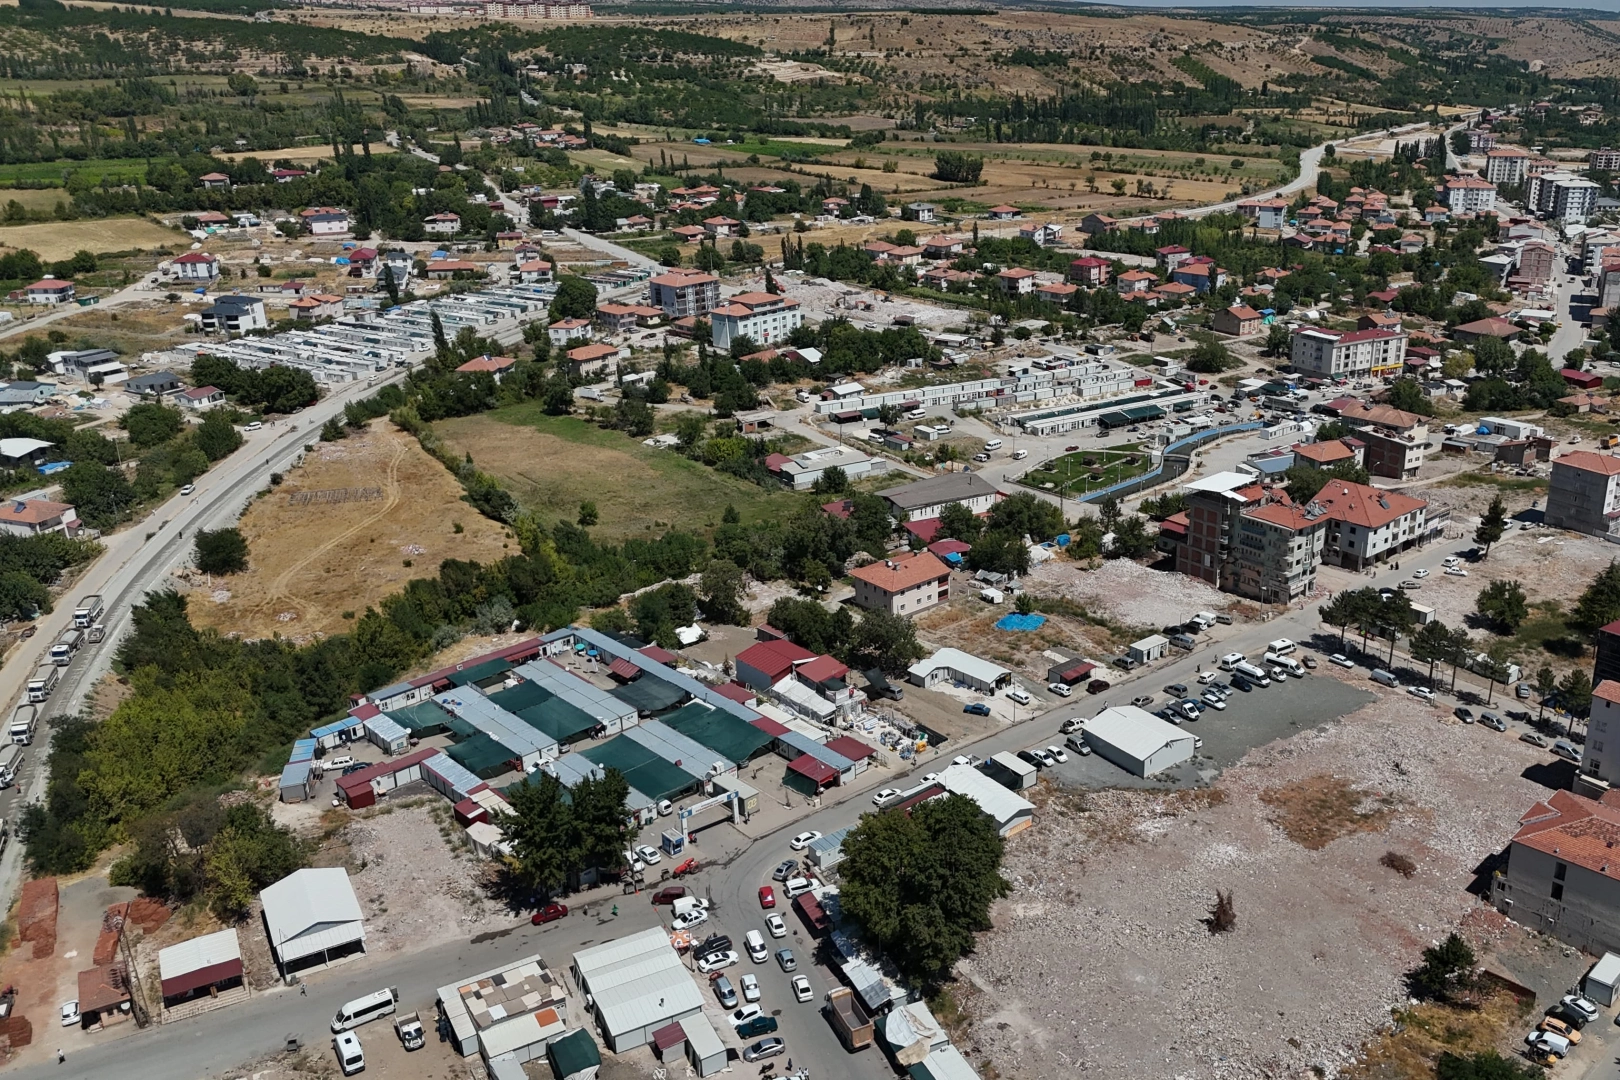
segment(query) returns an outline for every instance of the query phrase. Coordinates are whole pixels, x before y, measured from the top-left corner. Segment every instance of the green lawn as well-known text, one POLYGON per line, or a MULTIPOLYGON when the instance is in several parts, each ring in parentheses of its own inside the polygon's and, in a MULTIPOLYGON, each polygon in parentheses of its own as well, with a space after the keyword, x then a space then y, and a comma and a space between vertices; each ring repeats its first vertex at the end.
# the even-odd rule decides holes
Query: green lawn
POLYGON ((786 491, 772 491, 716 471, 674 452, 649 448, 619 432, 601 429, 577 417, 546 416, 538 403, 526 403, 479 415, 440 422, 436 428, 458 454, 470 453, 479 468, 499 478, 517 500, 546 519, 575 520, 581 501, 595 501, 600 517, 592 535, 608 540, 655 536, 671 526, 700 532, 718 526, 726 504, 735 506, 744 522, 782 515, 802 498, 786 491))
POLYGON ((63 186, 68 173, 88 178, 97 184, 104 178, 116 182, 145 177, 147 164, 142 160, 120 159, 88 159, 83 161, 64 160, 47 162, 0 165, 0 186, 8 186, 20 182, 49 184, 53 186, 63 186))
POLYGON ((1061 456, 1026 475, 1024 484, 1072 497, 1076 497, 1132 478, 1150 470, 1153 466, 1151 455, 1135 444, 1119 448, 1087 450, 1061 456))

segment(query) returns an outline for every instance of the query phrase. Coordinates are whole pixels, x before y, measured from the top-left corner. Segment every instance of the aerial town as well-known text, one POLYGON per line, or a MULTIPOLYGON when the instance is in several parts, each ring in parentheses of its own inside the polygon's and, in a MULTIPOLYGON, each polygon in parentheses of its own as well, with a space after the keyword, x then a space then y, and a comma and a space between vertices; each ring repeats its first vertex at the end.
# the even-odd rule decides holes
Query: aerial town
POLYGON ((158 9, 25 0, 0 11, 0 709, 0 1077, 504 1080, 1174 1078, 1189 1080, 1615 1080, 1620 1041, 1620 340, 1620 20, 1608 10, 805 6, 395 0, 189 0, 158 9))

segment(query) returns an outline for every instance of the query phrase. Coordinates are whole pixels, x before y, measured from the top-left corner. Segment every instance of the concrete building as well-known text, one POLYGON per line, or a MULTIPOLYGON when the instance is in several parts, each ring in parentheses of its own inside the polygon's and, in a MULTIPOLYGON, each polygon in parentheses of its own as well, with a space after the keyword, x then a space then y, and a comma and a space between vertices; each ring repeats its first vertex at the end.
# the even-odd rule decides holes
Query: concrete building
POLYGON ((1588 153, 1588 165, 1591 170, 1610 172, 1620 171, 1620 150, 1603 147, 1588 153))
POLYGON ((1494 185, 1516 185, 1522 183, 1526 177, 1530 153, 1518 147, 1500 147, 1486 151, 1486 162, 1485 179, 1494 185))
POLYGON ((450 1043, 463 1058, 480 1057, 495 1076, 504 1065, 518 1066, 545 1056, 549 1043, 567 1034, 567 994, 564 985, 546 966, 539 954, 532 954, 490 970, 437 988, 437 1005, 450 1030, 450 1043))
POLYGON ((1595 636, 1595 656, 1592 682, 1595 687, 1605 681, 1620 683, 1620 620, 1601 627, 1595 636))
POLYGON ((261 891, 262 916, 274 958, 284 973, 329 963, 336 959, 365 952, 365 936, 362 913, 346 871, 341 868, 303 868, 261 891))
POLYGON ((189 252, 171 261, 171 266, 177 278, 184 281, 211 282, 219 276, 218 258, 210 254, 199 252, 189 252))
POLYGON ((883 611, 891 615, 913 616, 946 601, 949 596, 949 567, 931 552, 923 551, 907 558, 876 561, 849 572, 855 584, 854 604, 865 609, 883 611))
POLYGON ((999 271, 997 275, 997 284, 1005 295, 1016 297, 1033 293, 1037 276, 1036 271, 1020 266, 999 271))
POLYGON ((582 950, 573 954, 572 973, 580 993, 587 996, 606 1047, 618 1054, 650 1042, 654 1031, 687 1017, 701 1015, 704 1000, 663 927, 656 927, 582 950))
POLYGON ((262 299, 235 294, 217 296, 215 304, 200 311, 202 330, 232 334, 244 334, 251 330, 267 328, 269 324, 265 305, 262 299))
POLYGON ((787 484, 796 490, 809 489, 830 468, 839 468, 849 480, 887 469, 887 462, 883 459, 876 459, 853 447, 836 446, 819 448, 774 462, 767 458, 767 467, 778 474, 787 484))
POLYGON ((1085 741, 1097 754, 1133 774, 1142 777, 1154 775, 1192 758, 1194 753, 1194 736, 1138 707, 1128 705, 1108 708, 1086 723, 1082 730, 1085 741))
POLYGON ((1237 304, 1216 312, 1211 320, 1211 327, 1217 332, 1233 336, 1246 336, 1258 333, 1264 325, 1264 317, 1257 311, 1247 305, 1237 304))
POLYGON ((60 533, 70 537, 76 534, 81 525, 73 505, 42 499, 9 500, 0 505, 0 533, 18 536, 33 536, 49 533, 60 533))
POLYGON ((1615 856, 1620 837, 1620 794, 1612 792, 1595 801, 1561 789, 1529 809, 1508 846, 1507 865, 1492 880, 1491 902, 1498 911, 1525 926, 1589 953, 1600 954, 1620 948, 1620 857, 1615 856))
POLYGON ((1482 213, 1495 211, 1497 192, 1496 185, 1481 177, 1464 175, 1447 177, 1443 183, 1435 189, 1439 201, 1445 204, 1451 213, 1482 213))
POLYGON ((1348 569, 1361 569, 1369 565, 1386 561, 1394 555, 1415 545, 1426 535, 1426 502, 1404 494, 1340 480, 1330 480, 1312 501, 1323 510, 1329 521, 1322 554, 1323 560, 1348 569))
POLYGON ((674 269, 652 278, 649 282, 649 303, 661 307, 669 319, 688 317, 707 317, 708 312, 720 305, 720 281, 715 275, 688 269, 674 269))
POLYGON ((24 287, 24 298, 31 304, 53 305, 70 302, 75 299, 75 286, 73 282, 54 278, 46 278, 24 287))
POLYGON ((1575 451, 1553 460, 1544 519, 1548 527, 1568 529, 1592 535, 1609 535, 1620 533, 1620 458, 1587 451, 1575 451))
POLYGON ((1243 472, 1217 473, 1185 485, 1187 526, 1185 536, 1174 547, 1177 571, 1223 590, 1266 602, 1285 602, 1313 590, 1328 523, 1317 507, 1296 507, 1281 488, 1266 486, 1243 472))
MULTIPOLYGON (((1580 767, 1582 773, 1597 777, 1612 786, 1620 783, 1620 683, 1611 679, 1594 680, 1586 742, 1580 767), (1609 745, 1616 746, 1614 751, 1606 750, 1609 745)), ((1600 632, 1600 641, 1606 635, 1600 632)), ((1612 665, 1612 647, 1609 659, 1612 665)))
POLYGON ((708 313, 711 325, 712 344, 717 348, 729 349, 733 341, 746 337, 760 346, 786 340, 802 323, 803 318, 800 301, 783 295, 761 292, 746 292, 732 297, 723 305, 715 308, 708 313))
POLYGON ((1403 330, 1373 329, 1346 332, 1308 326, 1294 331, 1290 356, 1291 367, 1297 374, 1331 379, 1378 378, 1399 374, 1405 359, 1407 336, 1403 330))
POLYGON ((1559 181, 1552 185, 1552 200, 1548 216, 1552 220, 1568 224, 1582 224, 1595 213, 1597 201, 1601 188, 1596 182, 1583 178, 1573 178, 1559 181))
POLYGON ((903 522, 937 519, 948 505, 961 505, 976 515, 986 514, 1004 497, 1002 492, 979 473, 956 472, 943 474, 895 487, 881 490, 876 494, 887 501, 895 517, 903 522))
POLYGON ((1407 480, 1416 475, 1430 448, 1427 419, 1420 415, 1384 405, 1366 405, 1356 404, 1340 410, 1340 419, 1357 429, 1356 439, 1363 445, 1362 463, 1374 475, 1407 480))

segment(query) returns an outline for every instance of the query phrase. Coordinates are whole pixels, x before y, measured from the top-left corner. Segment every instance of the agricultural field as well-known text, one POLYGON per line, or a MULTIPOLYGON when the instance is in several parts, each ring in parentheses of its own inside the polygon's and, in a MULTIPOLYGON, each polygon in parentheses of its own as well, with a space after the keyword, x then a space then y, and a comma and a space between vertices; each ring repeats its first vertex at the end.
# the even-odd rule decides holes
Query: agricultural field
POLYGON ((1085 450, 1063 455, 1030 471, 1024 478, 1024 484, 1069 497, 1081 497, 1088 493, 1140 475, 1153 467, 1152 456, 1137 444, 1107 449, 1085 450))
POLYGON ((147 162, 137 159, 88 159, 24 163, 0 165, 0 188, 20 184, 48 184, 52 186, 64 186, 69 175, 98 184, 104 179, 116 184, 146 177, 147 162))
POLYGON ((249 544, 249 570, 226 578, 191 577, 189 612, 194 623, 249 638, 267 638, 278 634, 298 641, 351 628, 343 612, 358 612, 401 589, 409 578, 434 575, 443 558, 493 562, 508 552, 505 530, 460 501, 460 484, 410 436, 379 419, 362 432, 336 442, 319 444, 281 483, 251 505, 238 525, 249 544))
POLYGON ((81 249, 96 253, 125 251, 137 248, 172 247, 186 241, 183 235, 143 218, 111 218, 107 219, 53 222, 0 227, 0 249, 31 249, 46 261, 68 258, 81 249))
POLYGON ((546 416, 535 402, 442 422, 434 426, 457 455, 470 454, 478 468, 497 477, 522 506, 546 520, 576 520, 581 502, 596 502, 600 523, 590 531, 600 540, 614 542, 630 538, 656 536, 669 527, 702 531, 718 526, 725 505, 735 506, 744 522, 758 520, 793 505, 794 495, 770 492, 672 452, 647 447, 617 432, 600 429, 580 418, 546 416))

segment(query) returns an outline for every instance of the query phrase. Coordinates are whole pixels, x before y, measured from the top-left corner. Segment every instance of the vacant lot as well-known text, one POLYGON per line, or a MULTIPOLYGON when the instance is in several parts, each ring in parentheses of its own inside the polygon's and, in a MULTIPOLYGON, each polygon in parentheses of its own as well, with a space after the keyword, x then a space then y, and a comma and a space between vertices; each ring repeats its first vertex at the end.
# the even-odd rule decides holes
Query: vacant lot
POLYGON ((441 559, 453 558, 491 562, 506 554, 504 530, 460 501, 461 486, 411 438, 379 419, 364 432, 335 443, 319 443, 285 482, 250 507, 239 524, 250 546, 248 572, 226 578, 194 578, 189 610, 194 623, 253 639, 279 634, 299 641, 352 626, 344 617, 398 591, 408 578, 434 575, 441 559))
POLYGON ((500 478, 522 505, 547 520, 576 520, 581 502, 594 501, 599 511, 599 524, 591 530, 597 538, 613 541, 658 535, 667 528, 700 529, 716 527, 727 503, 735 506, 745 523, 784 511, 795 502, 790 494, 767 491, 669 451, 652 449, 619 433, 600 429, 579 418, 546 416, 537 405, 522 405, 441 423, 436 427, 458 454, 470 453, 479 468, 500 478))
POLYGON ((46 260, 66 259, 81 249, 97 253, 189 243, 182 235, 142 218, 112 218, 104 219, 0 227, 0 247, 12 249, 30 248, 46 260))

